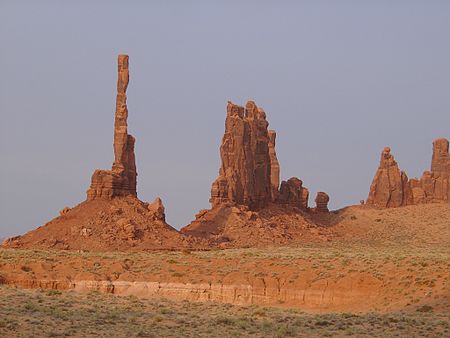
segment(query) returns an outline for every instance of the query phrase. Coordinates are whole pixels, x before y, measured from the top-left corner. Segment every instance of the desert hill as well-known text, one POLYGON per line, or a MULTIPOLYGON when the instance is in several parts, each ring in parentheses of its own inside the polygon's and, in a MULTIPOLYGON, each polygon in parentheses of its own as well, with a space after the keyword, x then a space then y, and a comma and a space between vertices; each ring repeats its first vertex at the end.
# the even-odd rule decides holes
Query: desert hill
POLYGON ((83 202, 71 209, 64 209, 59 216, 42 226, 21 236, 11 238, 4 243, 4 247, 17 248, 29 248, 100 251, 123 250, 142 250, 183 248, 186 244, 186 240, 174 229, 165 222, 163 209, 158 211, 158 206, 162 206, 158 200, 151 204, 143 202, 132 196, 125 196, 109 200, 103 199, 97 199, 83 202))

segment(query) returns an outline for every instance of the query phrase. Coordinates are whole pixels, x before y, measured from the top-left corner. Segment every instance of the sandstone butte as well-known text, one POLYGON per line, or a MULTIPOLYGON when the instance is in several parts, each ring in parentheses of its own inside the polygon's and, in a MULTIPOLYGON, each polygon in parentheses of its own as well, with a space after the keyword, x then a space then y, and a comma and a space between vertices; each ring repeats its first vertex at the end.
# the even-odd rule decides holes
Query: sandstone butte
POLYGON ((400 170, 398 165, 393 156, 389 147, 385 147, 381 155, 380 164, 371 185, 369 195, 367 200, 367 204, 383 208, 395 207, 437 202, 448 202, 450 199, 450 166, 449 141, 443 137, 433 142, 433 152, 430 171, 425 171, 420 179, 414 178, 409 180, 406 173, 400 170))
POLYGON ((111 170, 97 170, 93 173, 90 187, 87 192, 87 200, 72 208, 66 207, 62 209, 59 216, 42 226, 21 236, 13 237, 4 242, 3 247, 73 249, 94 250, 153 249, 181 247, 185 246, 185 239, 174 229, 165 222, 164 206, 158 197, 153 203, 144 203, 137 198, 136 183, 137 175, 134 150, 135 138, 128 133, 127 126, 128 111, 126 93, 129 81, 129 57, 125 55, 118 55, 118 72, 116 106, 114 129, 114 161, 111 170))
POLYGON ((225 130, 220 149, 221 165, 217 179, 211 185, 211 209, 200 211, 192 223, 181 229, 181 233, 196 237, 207 238, 211 246, 218 245, 222 247, 235 246, 255 246, 273 243, 280 244, 294 242, 305 236, 308 229, 315 226, 309 215, 316 213, 327 213, 329 197, 324 193, 319 193, 317 200, 317 207, 312 209, 308 207, 309 192, 300 179, 293 177, 280 183, 280 166, 277 159, 275 147, 276 133, 269 129, 265 111, 252 101, 248 101, 245 107, 228 102, 225 130))

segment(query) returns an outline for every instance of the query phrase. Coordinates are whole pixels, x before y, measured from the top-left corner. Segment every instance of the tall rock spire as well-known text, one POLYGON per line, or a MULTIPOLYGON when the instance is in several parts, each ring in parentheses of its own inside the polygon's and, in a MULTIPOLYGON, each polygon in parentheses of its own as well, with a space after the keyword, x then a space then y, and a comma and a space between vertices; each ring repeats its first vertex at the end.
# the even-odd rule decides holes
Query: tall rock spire
POLYGON ((441 138, 433 141, 433 152, 431 166, 431 172, 425 171, 421 179, 424 192, 428 201, 450 201, 450 165, 449 142, 446 138, 441 138))
POLYGON ((371 186, 367 203, 381 207, 393 207, 416 204, 436 202, 450 202, 450 165, 449 142, 446 138, 441 138, 433 141, 433 152, 431 166, 431 171, 425 171, 420 179, 414 178, 409 180, 405 173, 400 171, 388 147, 385 148, 382 154, 380 164, 371 186))
POLYGON ((385 147, 381 154, 380 163, 377 171, 371 185, 367 203, 381 207, 398 207, 406 204, 408 191, 408 178, 406 174, 399 169, 398 165, 393 156, 389 147, 385 147))
POLYGON ((135 140, 133 136, 128 134, 127 127, 128 110, 126 102, 127 100, 126 92, 129 81, 129 74, 128 55, 118 55, 118 73, 117 88, 116 105, 114 129, 114 152, 115 158, 112 166, 112 170, 96 170, 92 176, 91 185, 87 193, 88 200, 99 198, 105 198, 109 199, 118 196, 124 196, 128 195, 137 196, 136 187, 136 180, 137 174, 136 170, 134 148, 135 140))
POLYGON ((256 210, 265 207, 272 199, 271 168, 271 162, 269 152, 269 140, 268 125, 265 112, 252 101, 248 101, 245 108, 228 102, 225 126, 225 131, 220 149, 222 164, 219 172, 219 176, 212 185, 210 202, 215 206, 226 203, 244 205, 256 210))
POLYGON ((278 199, 280 183, 280 167, 279 162, 277 158, 275 147, 276 143, 276 132, 273 130, 269 130, 269 152, 271 168, 271 175, 272 197, 272 201, 276 201, 278 199))

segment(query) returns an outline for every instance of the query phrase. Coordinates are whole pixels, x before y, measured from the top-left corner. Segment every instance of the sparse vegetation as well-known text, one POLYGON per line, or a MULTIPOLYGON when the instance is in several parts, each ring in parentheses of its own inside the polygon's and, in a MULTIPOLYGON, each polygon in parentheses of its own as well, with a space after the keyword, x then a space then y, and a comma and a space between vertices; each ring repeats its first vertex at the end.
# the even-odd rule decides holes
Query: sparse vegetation
POLYGON ((121 297, 93 292, 87 293, 63 292, 56 293, 39 290, 12 289, 4 286, 0 288, 0 336, 5 337, 65 337, 79 336, 88 337, 254 337, 328 337, 353 335, 357 337, 389 337, 393 336, 410 337, 447 337, 450 332, 450 314, 435 314, 425 307, 422 312, 379 314, 371 313, 360 315, 346 313, 336 314, 307 314, 295 310, 250 306, 242 307, 208 302, 204 303, 193 303, 185 301, 176 302, 163 299, 155 300, 139 299, 133 296, 121 297))

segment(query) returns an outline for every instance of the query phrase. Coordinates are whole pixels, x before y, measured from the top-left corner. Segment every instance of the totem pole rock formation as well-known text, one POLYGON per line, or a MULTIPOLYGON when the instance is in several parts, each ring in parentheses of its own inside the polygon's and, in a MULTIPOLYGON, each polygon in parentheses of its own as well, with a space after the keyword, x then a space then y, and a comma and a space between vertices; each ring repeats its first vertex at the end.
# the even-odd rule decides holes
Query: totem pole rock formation
POLYGON ((328 207, 329 197, 325 192, 318 192, 315 199, 316 207, 316 211, 321 212, 327 212, 329 211, 328 207))
POLYGON ((128 195, 137 196, 136 187, 136 179, 137 175, 135 161, 134 147, 135 141, 134 137, 128 134, 127 127, 128 110, 126 102, 127 100, 126 92, 129 81, 129 76, 128 55, 118 55, 118 73, 117 88, 116 105, 114 129, 114 152, 115 158, 112 166, 112 170, 95 170, 92 176, 90 188, 87 192, 87 199, 90 200, 98 198, 110 199, 116 196, 126 196, 128 195))
POLYGON ((404 205, 406 202, 406 192, 408 179, 406 174, 400 171, 398 165, 393 156, 389 147, 385 147, 382 152, 379 166, 370 188, 367 204, 375 205, 379 207, 396 207, 404 205))
POLYGON ((447 202, 450 200, 450 166, 449 143, 447 139, 443 138, 433 141, 433 153, 431 167, 431 171, 425 171, 420 179, 413 178, 409 180, 406 174, 400 170, 392 155, 389 148, 385 148, 382 154, 380 165, 371 186, 367 203, 373 205, 380 207, 395 207, 416 204, 436 202, 442 201, 447 202))
POLYGON ((156 198, 152 203, 143 202, 137 198, 136 189, 136 170, 134 148, 135 138, 127 133, 127 122, 128 112, 126 102, 126 92, 129 80, 128 55, 118 55, 118 71, 117 92, 114 131, 114 161, 111 170, 96 170, 92 176, 91 184, 87 194, 87 200, 72 208, 66 207, 60 211, 60 215, 42 226, 23 235, 8 240, 3 246, 14 248, 41 248, 106 251, 117 250, 140 250, 170 248, 181 248, 191 245, 188 238, 181 235, 165 221, 165 209, 160 198, 156 198))

